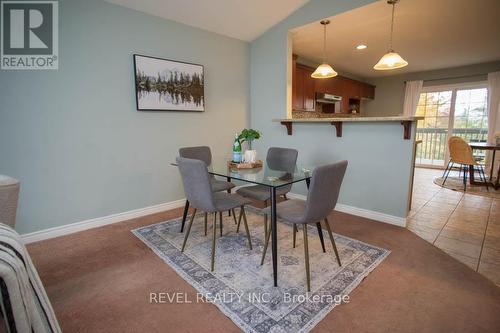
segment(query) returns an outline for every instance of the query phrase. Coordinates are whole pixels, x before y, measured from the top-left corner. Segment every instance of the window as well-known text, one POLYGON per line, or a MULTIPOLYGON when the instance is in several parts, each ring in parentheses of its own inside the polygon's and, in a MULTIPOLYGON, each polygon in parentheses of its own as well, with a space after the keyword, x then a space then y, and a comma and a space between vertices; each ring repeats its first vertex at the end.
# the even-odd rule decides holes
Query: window
POLYGON ((448 157, 447 142, 450 135, 463 137, 467 141, 486 141, 488 128, 487 105, 487 89, 484 83, 467 86, 454 86, 428 87, 421 93, 417 108, 416 115, 425 117, 417 122, 417 140, 422 140, 417 152, 416 164, 427 166, 434 166, 443 167, 448 157))

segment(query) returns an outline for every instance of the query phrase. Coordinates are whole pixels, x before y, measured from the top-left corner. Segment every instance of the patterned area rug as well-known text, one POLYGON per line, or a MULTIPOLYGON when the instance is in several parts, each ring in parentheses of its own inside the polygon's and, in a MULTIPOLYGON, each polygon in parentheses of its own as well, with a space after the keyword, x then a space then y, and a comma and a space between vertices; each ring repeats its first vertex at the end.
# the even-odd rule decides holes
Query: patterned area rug
POLYGON ((269 247, 264 265, 260 265, 264 241, 263 217, 258 210, 248 206, 247 214, 253 249, 249 249, 243 223, 238 234, 233 219, 225 214, 223 222, 223 237, 219 233, 219 223, 217 223, 217 234, 215 272, 210 272, 212 221, 213 216, 209 216, 208 225, 208 236, 204 236, 204 218, 202 214, 198 214, 194 221, 184 254, 180 251, 184 235, 179 233, 181 220, 179 218, 139 228, 131 231, 196 289, 207 300, 213 303, 245 332, 308 332, 330 311, 337 305, 349 301, 348 295, 390 252, 386 250, 335 233, 335 239, 343 266, 338 266, 327 232, 324 231, 326 254, 322 251, 316 227, 310 226, 308 232, 311 277, 311 292, 306 294, 306 283, 302 231, 299 227, 296 248, 292 247, 292 226, 278 222, 278 283, 279 287, 273 287, 271 248, 269 247))
MULTIPOLYGON (((467 179, 467 185, 465 193, 470 193, 487 197, 495 198, 500 199, 500 191, 495 190, 491 185, 488 189, 485 186, 471 185, 467 179)), ((453 177, 448 177, 444 185, 442 184, 444 179, 443 177, 438 177, 434 179, 434 183, 439 186, 456 191, 464 192, 463 178, 453 177)))

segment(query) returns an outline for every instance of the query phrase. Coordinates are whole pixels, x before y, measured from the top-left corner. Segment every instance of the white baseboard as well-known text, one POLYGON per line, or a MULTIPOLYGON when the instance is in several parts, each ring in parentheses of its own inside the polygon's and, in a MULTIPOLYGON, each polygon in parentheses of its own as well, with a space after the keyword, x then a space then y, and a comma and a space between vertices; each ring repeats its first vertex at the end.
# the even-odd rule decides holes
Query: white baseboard
POLYGON ((391 215, 375 211, 359 208, 343 204, 337 204, 336 209, 337 211, 370 219, 385 223, 386 223, 401 227, 406 227, 407 219, 405 218, 391 215))
POLYGON ((180 199, 174 201, 137 209, 129 211, 91 219, 56 227, 33 232, 21 235, 26 244, 65 235, 106 225, 124 221, 136 218, 153 214, 164 211, 173 209, 184 206, 185 202, 185 199, 180 199))
MULTIPOLYGON (((61 236, 77 232, 107 225, 157 213, 181 207, 185 204, 185 199, 181 199, 170 202, 151 206, 111 215, 91 219, 38 231, 21 235, 26 244, 61 236)), ((402 227, 406 227, 406 218, 398 217, 378 212, 350 206, 343 204, 337 204, 336 210, 341 212, 374 220, 402 227)), ((307 198, 303 195, 288 192, 287 196, 296 199, 304 200, 307 198)), ((235 190, 244 186, 237 186, 235 190)))
MULTIPOLYGON (((406 227, 406 218, 391 215, 361 208, 351 206, 343 204, 337 203, 335 210, 341 212, 377 221, 394 225, 401 227, 406 227)), ((287 196, 294 199, 305 200, 307 196, 303 195, 294 193, 288 193, 287 196)))

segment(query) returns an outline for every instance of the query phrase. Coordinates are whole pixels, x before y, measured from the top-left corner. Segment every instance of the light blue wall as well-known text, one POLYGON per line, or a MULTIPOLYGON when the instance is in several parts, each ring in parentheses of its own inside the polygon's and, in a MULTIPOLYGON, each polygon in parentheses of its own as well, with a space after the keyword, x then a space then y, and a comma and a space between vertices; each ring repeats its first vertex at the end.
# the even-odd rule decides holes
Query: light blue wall
POLYGON ((168 164, 174 160, 179 146, 206 144, 212 147, 216 156, 230 150, 235 132, 246 126, 249 106, 249 47, 247 43, 158 18, 101 1, 60 0, 60 67, 58 71, 0 71, 0 172, 20 179, 22 184, 17 229, 22 233, 34 231, 180 199, 184 197, 177 170, 168 164), (205 91, 206 113, 192 113, 138 112, 135 108, 132 53, 151 55, 201 64, 205 66, 206 84, 205 91))
MULTIPOLYGON (((256 145, 262 155, 272 145, 294 147, 300 150, 299 160, 310 164, 348 159, 350 164, 341 197, 342 203, 404 217, 408 184, 411 142, 402 140, 402 127, 397 124, 345 124, 343 138, 335 137, 333 127, 326 125, 296 125, 293 136, 287 136, 283 127, 270 121, 286 115, 286 35, 288 29, 368 3, 373 1, 313 0, 249 45, 243 42, 144 14, 98 0, 83 1, 65 0, 59 3, 60 69, 56 71, 0 71, 0 172, 20 179, 22 183, 17 229, 22 233, 44 229, 175 200, 184 197, 176 168, 169 166, 180 146, 206 144, 211 146, 215 156, 226 155, 235 133, 250 122, 265 135, 256 145), (138 53, 203 64, 206 72, 206 113, 139 112, 135 110, 132 58, 133 53, 138 53)), ((302 187, 293 191, 305 193, 302 187)))
MULTIPOLYGON (((299 164, 318 164, 347 159, 349 166, 340 196, 340 202, 352 206, 372 210, 399 217, 406 217, 407 209, 413 140, 403 140, 403 127, 398 123, 352 123, 344 125, 342 138, 337 138, 333 126, 325 124, 294 124, 293 136, 288 136, 284 127, 278 123, 270 121, 274 118, 286 118, 287 42, 287 31, 292 28, 366 4, 374 1, 330 0, 313 0, 271 29, 251 44, 251 126, 263 131, 263 138, 256 143, 257 150, 264 152, 271 146, 293 147, 299 150, 299 164)), ((304 185, 294 187, 294 192, 305 193, 304 185)))

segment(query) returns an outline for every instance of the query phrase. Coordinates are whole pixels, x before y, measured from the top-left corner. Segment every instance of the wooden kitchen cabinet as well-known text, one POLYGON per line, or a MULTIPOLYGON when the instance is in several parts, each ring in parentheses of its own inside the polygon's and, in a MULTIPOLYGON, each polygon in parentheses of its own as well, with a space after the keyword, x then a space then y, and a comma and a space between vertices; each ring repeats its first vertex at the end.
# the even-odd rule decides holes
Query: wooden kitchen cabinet
POLYGON ((312 79, 314 80, 315 88, 315 92, 332 94, 341 96, 343 93, 343 82, 344 78, 340 76, 335 76, 337 77, 326 79, 312 79))
POLYGON ((314 111, 315 109, 315 84, 314 79, 311 78, 311 75, 314 71, 307 68, 305 68, 304 71, 304 77, 303 75, 304 83, 304 109, 307 111, 314 111))
POLYGON ((364 98, 370 99, 374 99, 375 97, 375 86, 369 84, 363 83, 361 89, 361 96, 364 98))
POLYGON ((294 64, 293 68, 292 79, 292 108, 295 110, 302 110, 304 106, 303 82, 301 75, 294 64))
POLYGON ((344 86, 345 88, 344 95, 350 98, 359 99, 361 99, 361 87, 362 83, 348 78, 344 78, 344 86))
POLYGON ((345 77, 339 75, 333 78, 325 79, 314 79, 310 76, 315 69, 295 62, 297 58, 294 54, 292 65, 292 106, 293 110, 304 111, 315 111, 315 101, 316 93, 324 93, 342 96, 342 113, 348 113, 351 105, 358 105, 357 111, 359 112, 360 99, 375 99, 375 86, 359 81, 345 77))
POLYGON ((298 64, 296 64, 292 79, 293 103, 293 110, 310 111, 315 111, 315 84, 314 80, 310 76, 313 72, 312 68, 298 64))
POLYGON ((315 80, 315 90, 316 92, 332 94, 342 96, 346 96, 350 98, 355 98, 362 99, 360 98, 374 99, 375 93, 375 86, 359 81, 344 77, 339 75, 333 78, 325 79, 319 79, 315 80))

